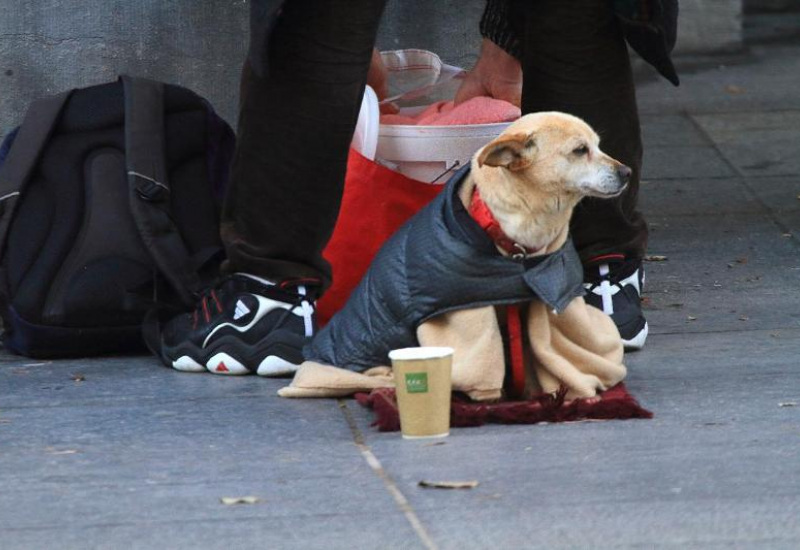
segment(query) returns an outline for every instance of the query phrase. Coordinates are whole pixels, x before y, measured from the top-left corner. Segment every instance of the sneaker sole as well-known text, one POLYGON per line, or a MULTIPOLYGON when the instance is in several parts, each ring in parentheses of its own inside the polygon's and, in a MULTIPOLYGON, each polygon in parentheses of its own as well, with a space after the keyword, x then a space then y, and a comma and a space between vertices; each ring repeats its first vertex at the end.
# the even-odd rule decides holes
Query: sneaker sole
POLYGON ((269 377, 279 377, 293 374, 298 370, 299 365, 290 362, 280 357, 272 355, 269 355, 260 363, 256 373, 260 376, 269 377))
POLYGON ((191 372, 195 373, 202 372, 206 372, 207 368, 190 357, 185 355, 184 355, 171 362, 171 365, 173 369, 183 372, 191 372))
POLYGON ((210 372, 214 374, 235 376, 253 374, 270 377, 288 376, 296 372, 303 360, 300 350, 305 339, 301 337, 292 343, 285 342, 286 334, 265 340, 254 346, 249 346, 236 339, 221 339, 207 349, 199 349, 192 345, 184 345, 171 350, 164 350, 164 363, 181 372, 210 372), (275 341, 282 337, 284 341, 275 341))
POLYGON ((649 326, 647 322, 645 322, 644 326, 637 335, 632 338, 627 340, 623 338, 622 341, 623 345, 626 350, 633 351, 639 350, 643 348, 649 332, 649 326))
POLYGON ((223 351, 212 356, 206 363, 205 368, 210 372, 214 374, 225 375, 231 375, 235 376, 251 374, 251 372, 239 361, 223 351))

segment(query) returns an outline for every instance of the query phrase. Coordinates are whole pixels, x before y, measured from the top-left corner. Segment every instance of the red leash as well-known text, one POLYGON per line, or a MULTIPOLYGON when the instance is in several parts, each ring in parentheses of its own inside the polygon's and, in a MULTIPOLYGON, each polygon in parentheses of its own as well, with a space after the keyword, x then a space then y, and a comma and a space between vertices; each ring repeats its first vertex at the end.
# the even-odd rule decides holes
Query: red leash
POLYGON ((509 348, 511 375, 510 397, 517 398, 521 398, 524 392, 526 378, 525 373, 522 327, 522 312, 519 305, 506 305, 508 336, 509 334, 509 348))
MULTIPOLYGON (((536 253, 540 249, 533 249, 520 244, 511 239, 502 229, 499 223, 481 197, 477 187, 474 188, 469 207, 469 213, 480 226, 490 236, 497 246, 517 259, 522 258, 526 255, 536 253)), ((506 309, 507 326, 509 338, 509 350, 511 373, 511 385, 510 389, 511 397, 522 397, 525 386, 525 373, 521 311, 519 305, 508 305, 506 309)))

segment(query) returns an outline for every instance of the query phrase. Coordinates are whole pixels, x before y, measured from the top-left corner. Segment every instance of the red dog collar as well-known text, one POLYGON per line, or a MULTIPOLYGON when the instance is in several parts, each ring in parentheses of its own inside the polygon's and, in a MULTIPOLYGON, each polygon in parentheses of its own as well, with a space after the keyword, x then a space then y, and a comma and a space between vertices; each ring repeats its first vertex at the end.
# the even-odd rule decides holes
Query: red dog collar
POLYGON ((471 199, 469 207, 469 213, 482 229, 484 229, 498 247, 508 253, 515 259, 521 259, 528 255, 538 252, 541 248, 532 248, 524 246, 510 238, 502 229, 499 223, 480 196, 479 190, 475 186, 471 199))

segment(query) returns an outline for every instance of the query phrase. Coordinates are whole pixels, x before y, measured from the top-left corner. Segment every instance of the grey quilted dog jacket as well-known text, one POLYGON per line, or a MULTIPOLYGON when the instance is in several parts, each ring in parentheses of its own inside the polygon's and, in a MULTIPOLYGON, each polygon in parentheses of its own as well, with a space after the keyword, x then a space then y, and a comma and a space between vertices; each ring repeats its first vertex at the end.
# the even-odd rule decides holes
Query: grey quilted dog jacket
POLYGON ((456 193, 469 172, 468 165, 454 175, 440 194, 393 235, 379 251, 367 272, 344 306, 304 349, 305 360, 358 371, 389 363, 389 350, 417 345, 416 330, 421 323, 445 312, 476 307, 524 302, 539 299, 556 311, 563 311, 573 298, 583 295, 583 272, 581 263, 570 239, 557 252, 523 261, 500 255, 489 237, 468 214, 456 193))

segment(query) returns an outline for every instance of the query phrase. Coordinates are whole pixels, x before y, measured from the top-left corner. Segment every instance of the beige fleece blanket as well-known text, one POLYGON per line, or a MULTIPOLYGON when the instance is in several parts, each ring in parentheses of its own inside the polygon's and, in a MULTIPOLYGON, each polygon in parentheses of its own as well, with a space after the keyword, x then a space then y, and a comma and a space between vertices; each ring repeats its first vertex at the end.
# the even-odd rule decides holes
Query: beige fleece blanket
MULTIPOLYGON (((549 311, 543 303, 535 301, 529 305, 527 330, 532 349, 531 360, 527 362, 526 395, 557 391, 562 385, 568 389, 567 398, 590 398, 622 381, 627 373, 623 361, 623 348, 618 330, 609 317, 599 310, 587 305, 582 298, 577 298, 560 314, 549 311)), ((467 393, 472 399, 480 401, 495 400, 501 398, 505 371, 503 344, 495 310, 491 306, 448 313, 425 323, 417 331, 418 342, 424 346, 448 346, 454 348, 452 383, 454 390, 467 393)), ((292 398, 313 397, 340 397, 394 385, 391 367, 377 366, 362 373, 307 361, 299 369, 290 385, 279 390, 279 396, 292 398)))

